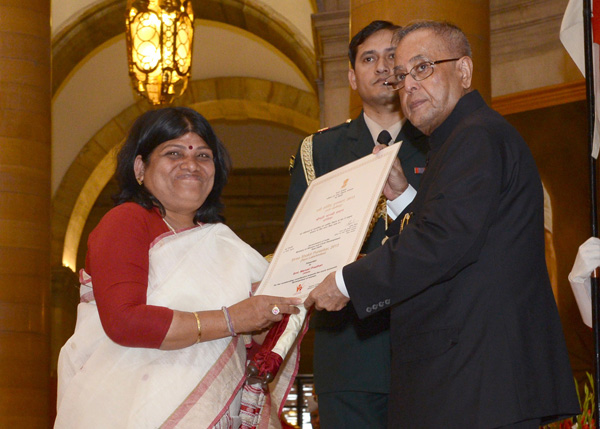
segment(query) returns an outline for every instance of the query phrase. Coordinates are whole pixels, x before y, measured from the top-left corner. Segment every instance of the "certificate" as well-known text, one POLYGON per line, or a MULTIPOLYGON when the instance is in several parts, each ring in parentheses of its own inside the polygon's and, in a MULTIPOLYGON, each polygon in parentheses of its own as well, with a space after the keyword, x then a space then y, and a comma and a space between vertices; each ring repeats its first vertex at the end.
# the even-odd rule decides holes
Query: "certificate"
POLYGON ((299 297, 303 299, 330 273, 355 260, 361 248, 382 191, 401 144, 395 144, 378 152, 359 159, 313 180, 304 194, 283 236, 276 249, 271 263, 256 293, 260 294, 287 297, 299 297))

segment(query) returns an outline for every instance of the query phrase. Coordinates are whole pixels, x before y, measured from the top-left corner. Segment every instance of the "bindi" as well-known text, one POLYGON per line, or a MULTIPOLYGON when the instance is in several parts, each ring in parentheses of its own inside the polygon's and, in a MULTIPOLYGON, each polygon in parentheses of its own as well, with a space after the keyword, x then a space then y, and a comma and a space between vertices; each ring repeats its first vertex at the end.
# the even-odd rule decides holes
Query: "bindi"
POLYGON ((192 150, 193 148, 193 147, 191 144, 188 148, 190 149, 188 150, 192 150))

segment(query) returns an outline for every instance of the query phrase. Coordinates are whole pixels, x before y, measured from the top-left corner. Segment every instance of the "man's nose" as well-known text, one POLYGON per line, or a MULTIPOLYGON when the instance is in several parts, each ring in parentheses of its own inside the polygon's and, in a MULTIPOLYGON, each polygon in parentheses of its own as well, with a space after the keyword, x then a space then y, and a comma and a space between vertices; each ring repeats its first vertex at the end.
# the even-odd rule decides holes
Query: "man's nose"
POLYGON ((380 57, 377 63, 377 72, 382 74, 384 73, 389 74, 390 70, 391 70, 391 66, 388 59, 384 56, 380 57))
POLYGON ((413 76, 413 75, 409 73, 404 78, 404 90, 409 93, 418 88, 420 84, 413 76))

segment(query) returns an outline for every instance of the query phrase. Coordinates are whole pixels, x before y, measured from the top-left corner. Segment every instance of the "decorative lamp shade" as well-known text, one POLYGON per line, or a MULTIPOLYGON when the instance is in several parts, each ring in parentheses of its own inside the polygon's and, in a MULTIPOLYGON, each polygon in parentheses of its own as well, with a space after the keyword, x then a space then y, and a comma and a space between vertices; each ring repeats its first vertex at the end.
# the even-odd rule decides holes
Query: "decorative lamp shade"
POLYGON ((135 90, 150 101, 152 105, 170 104, 174 99, 185 91, 191 68, 194 17, 192 7, 191 0, 127 0, 126 32, 129 72, 135 90))

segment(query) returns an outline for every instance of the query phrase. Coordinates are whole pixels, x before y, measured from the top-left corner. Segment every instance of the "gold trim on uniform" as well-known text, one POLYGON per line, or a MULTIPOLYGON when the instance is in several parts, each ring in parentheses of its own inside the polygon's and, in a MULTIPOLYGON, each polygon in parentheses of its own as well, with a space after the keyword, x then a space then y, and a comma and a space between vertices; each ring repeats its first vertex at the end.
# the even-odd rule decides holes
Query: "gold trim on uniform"
POLYGON ((388 226, 387 207, 387 198, 382 194, 381 194, 378 201, 376 208, 370 222, 368 230, 366 236, 365 241, 370 235, 379 219, 380 218, 384 218, 384 227, 386 230, 388 226))
POLYGON ((313 135, 311 134, 304 139, 301 145, 300 153, 306 180, 308 186, 315 179, 316 175, 314 168, 313 159, 313 135))
POLYGON ((411 212, 405 214, 401 222, 400 230, 399 232, 400 234, 403 230, 405 226, 407 226, 413 214, 413 212, 411 212))

